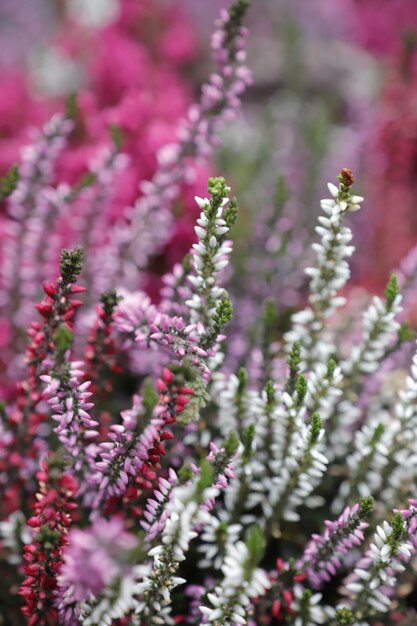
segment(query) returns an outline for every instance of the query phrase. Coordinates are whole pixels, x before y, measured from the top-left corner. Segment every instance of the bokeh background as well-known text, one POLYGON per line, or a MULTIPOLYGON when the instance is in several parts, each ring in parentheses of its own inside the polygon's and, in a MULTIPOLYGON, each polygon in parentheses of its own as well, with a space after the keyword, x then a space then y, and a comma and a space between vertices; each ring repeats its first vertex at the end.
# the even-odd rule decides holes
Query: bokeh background
MULTIPOLYGON (((308 243, 318 210, 318 199, 326 195, 325 182, 334 179, 341 167, 350 166, 357 180, 357 192, 366 196, 365 209, 355 223, 357 252, 353 268, 354 284, 380 292, 389 275, 417 242, 417 1, 409 0, 253 0, 248 21, 250 29, 248 64, 254 72, 254 83, 244 96, 242 111, 235 123, 228 124, 214 162, 201 174, 220 173, 230 179, 243 208, 237 236, 238 266, 243 267, 248 246, 253 250, 254 236, 276 254, 273 232, 267 241, 258 228, 268 210, 282 213, 279 227, 292 242, 282 263, 294 275, 308 262, 308 243)), ((60 163, 60 179, 77 180, 111 124, 118 124, 124 133, 123 150, 133 157, 113 202, 113 211, 135 199, 138 181, 149 178, 154 170, 156 150, 174 138, 176 123, 192 101, 210 71, 209 43, 214 21, 225 0, 0 0, 0 60, 2 79, 0 106, 0 173, 4 173, 18 158, 19 150, 29 140, 31 126, 40 126, 56 108, 61 110, 70 92, 78 92, 81 119, 68 156, 60 163)), ((164 261, 169 266, 187 250, 192 232, 192 213, 179 209, 177 223, 164 261)), ((285 294, 287 305, 297 305, 297 294, 289 289, 285 294)))

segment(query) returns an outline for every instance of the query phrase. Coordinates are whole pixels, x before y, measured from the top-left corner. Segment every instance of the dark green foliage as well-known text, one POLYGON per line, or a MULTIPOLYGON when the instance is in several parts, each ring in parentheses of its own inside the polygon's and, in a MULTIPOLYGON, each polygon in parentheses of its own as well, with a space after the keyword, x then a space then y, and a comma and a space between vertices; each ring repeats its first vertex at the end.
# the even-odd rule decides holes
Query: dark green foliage
POLYGON ((236 434, 232 432, 229 436, 224 445, 225 450, 226 454, 230 457, 235 453, 239 445, 239 440, 236 434))
POLYGON ((322 425, 321 419, 318 413, 314 413, 311 419, 310 426, 310 432, 311 440, 312 442, 316 442, 318 438, 321 431, 322 425))
POLYGON ((76 282, 77 278, 81 271, 83 266, 83 259, 84 253, 82 247, 77 247, 70 251, 63 249, 61 253, 60 268, 60 273, 64 283, 68 284, 76 282))
POLYGON ((416 340, 415 339, 415 333, 411 327, 407 322, 403 322, 405 323, 402 323, 399 330, 398 331, 398 340, 402 343, 412 341, 416 340))
POLYGON ((303 374, 298 377, 295 385, 296 401, 297 406, 301 406, 305 398, 307 391, 307 381, 304 375, 303 374))
MULTIPOLYGON (((301 360, 301 349, 300 344, 297 340, 293 345, 287 362, 289 370, 289 375, 288 380, 286 386, 286 390, 291 396, 296 389, 299 376, 299 372, 301 360)), ((302 381, 300 384, 303 385, 302 381)))
POLYGON ((226 224, 229 228, 234 225, 237 220, 238 212, 238 202, 235 196, 230 201, 228 205, 225 207, 223 217, 226 222, 226 224))
POLYGON ((230 8, 229 13, 229 20, 225 27, 226 40, 225 43, 229 47, 233 44, 234 40, 238 33, 241 26, 243 20, 250 5, 250 0, 236 0, 230 8))
POLYGON ((214 472, 212 465, 207 461, 203 459, 200 465, 200 473, 197 484, 197 490, 201 495, 205 489, 212 485, 213 482, 214 472))
POLYGON ((372 496, 368 496, 361 499, 359 508, 358 513, 361 519, 367 517, 373 511, 374 507, 374 500, 372 496))
POLYGON ((15 190, 20 179, 20 175, 19 170, 17 165, 13 165, 4 176, 0 178, 0 201, 3 200, 12 194, 14 190, 15 190))
POLYGON ((245 542, 250 554, 248 566, 252 569, 257 565, 262 558, 264 553, 265 547, 265 537, 263 532, 260 526, 254 524, 250 529, 246 537, 245 542))
POLYGON ((107 317, 111 317, 114 311, 121 299, 117 294, 115 290, 111 290, 107 292, 105 292, 101 295, 100 300, 104 312, 107 317))
POLYGON ((337 609, 335 615, 336 621, 339 626, 352 626, 356 623, 356 619, 352 611, 346 607, 342 607, 344 608, 337 609))
POLYGON ((332 379, 334 371, 337 365, 335 360, 331 358, 330 358, 327 363, 327 379, 330 381, 332 379))
POLYGON ((55 345, 57 350, 61 353, 65 353, 69 349, 72 344, 73 338, 73 334, 69 327, 65 324, 61 324, 55 331, 53 335, 53 341, 55 345))
POLYGON ((65 114, 67 118, 74 120, 78 117, 79 113, 78 104, 78 96, 76 92, 72 92, 67 98, 65 114))
POLYGON ((391 308, 396 297, 400 292, 398 283, 396 275, 393 273, 390 278, 384 291, 384 293, 386 300, 386 305, 388 310, 391 308))

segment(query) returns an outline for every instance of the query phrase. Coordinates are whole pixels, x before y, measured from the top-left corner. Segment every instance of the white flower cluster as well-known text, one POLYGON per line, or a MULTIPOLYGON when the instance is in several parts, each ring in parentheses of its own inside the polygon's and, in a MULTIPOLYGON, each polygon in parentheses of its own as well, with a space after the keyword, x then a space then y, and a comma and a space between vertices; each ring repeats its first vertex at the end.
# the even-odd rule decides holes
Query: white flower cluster
POLYGON ((350 275, 350 270, 346 258, 352 255, 355 247, 348 245, 352 238, 352 231, 343 224, 346 212, 359 210, 363 198, 359 196, 346 196, 334 185, 329 183, 328 187, 333 198, 321 200, 321 206, 325 214, 319 217, 320 225, 316 227, 316 232, 322 237, 320 243, 314 243, 313 247, 317 256, 317 266, 306 268, 305 273, 311 277, 310 288, 310 306, 293 316, 293 328, 285 336, 287 346, 291 346, 295 341, 299 341, 304 351, 304 358, 309 366, 314 361, 325 362, 333 350, 333 344, 329 337, 322 336, 318 342, 318 336, 322 333, 325 321, 339 307, 345 305, 345 298, 337 295, 338 291, 344 287, 350 275))
POLYGON ((189 307, 191 314, 191 320, 195 323, 202 322, 205 327, 211 323, 211 316, 215 311, 217 303, 225 290, 216 284, 218 275, 229 263, 229 258, 232 251, 231 241, 225 240, 225 236, 229 229, 223 217, 223 210, 230 198, 224 198, 213 219, 209 218, 204 210, 210 208, 210 199, 196 197, 196 202, 202 210, 195 229, 199 242, 193 245, 192 258, 195 272, 187 277, 193 292, 192 298, 187 300, 185 304, 189 307))
POLYGON ((271 585, 269 579, 261 568, 249 568, 250 554, 247 546, 242 540, 234 544, 229 544, 227 554, 222 567, 223 579, 220 584, 216 586, 213 593, 208 593, 207 596, 211 606, 200 606, 201 613, 207 617, 209 622, 215 622, 216 626, 246 625, 247 621, 247 611, 250 604, 250 598, 263 595, 271 585))
POLYGON ((329 367, 322 363, 318 363, 309 375, 308 380, 307 394, 305 400, 305 405, 310 412, 318 412, 323 423, 331 416, 335 406, 342 393, 341 387, 343 380, 342 370, 340 366, 335 366, 333 370, 329 372, 329 367))
POLYGON ((220 569, 223 563, 224 553, 228 546, 237 542, 239 538, 242 528, 241 524, 232 524, 224 523, 215 516, 211 516, 208 522, 205 526, 201 536, 202 544, 198 546, 198 551, 203 554, 203 558, 199 562, 199 567, 204 568, 208 568, 212 567, 217 570, 220 569))
MULTIPOLYGON (((397 335, 400 325, 395 319, 402 310, 401 304, 402 296, 398 293, 393 299, 383 302, 380 298, 375 296, 363 317, 364 332, 360 344, 353 347, 350 357, 342 362, 343 375, 350 388, 354 389, 362 380, 366 376, 375 372, 379 367, 390 346, 397 335)), ((336 416, 339 423, 331 438, 334 448, 340 456, 346 454, 350 440, 349 432, 353 429, 360 416, 360 410, 356 402, 356 393, 353 399, 347 398, 345 393, 345 399, 337 405, 336 416)))
MULTIPOLYGON (((382 438, 384 427, 380 421, 374 420, 370 423, 364 424, 360 430, 356 431, 354 438, 354 451, 348 456, 346 461, 349 469, 349 479, 343 481, 340 487, 339 492, 332 504, 332 511, 337 514, 342 510, 347 501, 354 501, 358 498, 375 495, 377 490, 381 483, 381 471, 386 464, 389 450, 382 438)), ((346 433, 346 441, 342 445, 346 445, 350 433, 346 433)))
MULTIPOLYGON (((275 394, 273 405, 267 409, 265 393, 263 397, 264 405, 255 429, 255 452, 246 470, 246 478, 250 483, 249 496, 252 506, 261 503, 266 518, 277 521, 279 516, 292 521, 300 519, 295 510, 301 503, 313 506, 318 503, 315 498, 308 498, 315 487, 319 484, 326 469, 328 461, 324 454, 324 446, 323 441, 324 431, 322 427, 316 437, 312 436, 311 427, 305 423, 306 409, 303 403, 297 403, 297 393, 292 397, 286 391, 275 394), (266 437, 270 438, 268 451, 262 444, 266 437)), ((226 502, 231 496, 234 485, 233 480, 226 494, 226 502)))
POLYGON ((316 442, 312 443, 310 428, 305 423, 294 432, 290 447, 279 475, 271 481, 271 501, 282 507, 282 517, 288 521, 299 521, 299 514, 295 511, 301 504, 313 506, 322 502, 313 497, 309 498, 314 489, 320 484, 327 468, 328 460, 323 453, 325 449, 323 442, 324 429, 321 429, 316 442))
POLYGON ((391 539, 394 528, 384 520, 382 526, 378 526, 372 543, 365 557, 359 561, 353 575, 346 580, 345 590, 356 601, 356 605, 361 602, 379 612, 386 613, 391 605, 391 598, 388 590, 394 588, 397 583, 397 576, 405 570, 403 563, 409 560, 415 551, 413 545, 407 541, 391 539))
MULTIPOLYGON (((283 459, 286 453, 285 443, 291 423, 299 420, 301 424, 306 410, 294 406, 290 410, 283 404, 282 394, 275 389, 273 391, 273 399, 269 400, 265 389, 249 403, 249 408, 253 408, 250 413, 255 428, 253 445, 253 454, 243 468, 248 494, 245 500, 245 508, 249 511, 260 504, 267 519, 272 515, 275 498, 271 498, 271 485, 274 477, 278 476, 282 468, 283 459)), ((232 502, 231 493, 236 482, 232 481, 229 489, 226 493, 226 502, 228 510, 232 510, 237 505, 232 502)), ((254 515, 241 518, 245 523, 254 521, 254 515)), ((238 468, 235 474, 239 475, 238 468)))
POLYGON ((255 478, 254 473, 257 467, 262 467, 260 463, 253 457, 245 461, 241 456, 235 464, 235 477, 231 480, 228 488, 225 493, 225 517, 231 522, 237 515, 240 510, 240 521, 242 525, 252 524, 255 520, 254 513, 247 513, 263 500, 262 485, 255 478))
MULTIPOLYGON (((224 471, 226 473, 216 477, 216 482, 202 489, 199 475, 195 476, 193 480, 184 485, 178 485, 172 488, 169 500, 166 505, 165 512, 166 518, 161 537, 161 543, 148 552, 148 556, 153 558, 153 565, 136 586, 135 591, 136 596, 140 598, 136 605, 135 614, 140 615, 145 615, 155 624, 170 624, 169 611, 169 605, 171 601, 170 591, 187 580, 175 575, 180 563, 185 560, 191 541, 199 535, 195 528, 203 528, 210 525, 211 513, 211 506, 222 490, 227 484, 225 477, 228 473, 230 462, 224 471)), ((217 463, 214 457, 213 464, 217 463)))
POLYGON ((385 426, 383 441, 389 450, 386 458, 384 478, 386 478, 386 483, 381 485, 383 499, 388 498, 388 502, 393 501, 400 491, 406 498, 414 496, 413 490, 417 476, 417 443, 416 439, 417 425, 417 354, 414 354, 410 374, 406 377, 405 388, 399 391, 399 397, 394 409, 394 419, 390 419, 385 426), (382 488, 386 486, 386 492, 382 488))
POLYGON ((242 436, 245 430, 252 425, 256 425, 252 447, 256 450, 256 454, 244 460, 240 454, 234 465, 235 469, 235 476, 230 482, 225 494, 225 517, 230 521, 236 513, 236 507, 244 504, 244 515, 240 520, 245 524, 254 522, 253 516, 245 513, 252 509, 264 499, 264 493, 269 493, 269 485, 265 490, 258 476, 265 478, 264 465, 258 457, 263 454, 262 441, 269 431, 269 426, 266 422, 265 399, 256 389, 248 389, 246 384, 240 391, 241 380, 235 375, 226 376, 221 373, 215 373, 211 394, 216 400, 218 408, 218 426, 221 434, 224 438, 234 432, 242 436), (246 495, 243 503, 240 501, 243 491, 246 495))
POLYGON ((263 404, 258 392, 255 390, 245 388, 241 394, 239 394, 239 388, 240 382, 238 376, 232 374, 227 376, 222 373, 216 373, 213 377, 213 384, 211 388, 211 395, 215 399, 218 406, 218 423, 222 437, 226 437, 232 432, 241 432, 246 427, 262 418, 263 412, 263 404))
POLYGON ((98 623, 101 626, 110 626, 114 621, 122 618, 130 612, 136 607, 135 592, 136 594, 136 586, 135 582, 142 572, 143 566, 138 566, 129 574, 124 574, 118 581, 117 585, 113 584, 107 587, 101 595, 100 600, 82 604, 79 619, 82 626, 96 626, 98 623))
POLYGON ((305 426, 306 412, 305 406, 299 406, 287 392, 275 392, 275 404, 267 411, 266 398, 264 398, 264 415, 256 422, 256 454, 251 463, 251 468, 253 477, 251 484, 251 498, 254 506, 261 502, 265 518, 271 518, 278 503, 293 472, 298 467, 298 461, 303 452, 298 448, 298 437, 296 433, 302 432, 307 435, 305 426), (265 449, 264 443, 268 438, 269 450, 265 449))
MULTIPOLYGON (((137 603, 135 613, 141 615, 148 615, 155 624, 161 623, 159 614, 162 608, 170 605, 170 593, 173 588, 186 582, 183 578, 174 575, 180 562, 184 560, 190 543, 198 534, 192 529, 199 524, 205 524, 210 516, 208 512, 200 506, 196 497, 196 483, 191 484, 178 486, 172 490, 171 498, 167 505, 168 515, 162 534, 162 543, 150 550, 147 555, 153 558, 153 565, 147 574, 143 576, 141 582, 136 584, 135 593, 141 600, 137 603)), ((211 487, 204 490, 204 498, 216 497, 218 489, 211 487)), ((170 614, 166 613, 165 618, 170 614)))
POLYGON ((412 487, 417 476, 417 447, 415 436, 417 425, 417 354, 414 354, 410 373, 405 382, 405 387, 398 392, 398 399, 392 411, 378 407, 378 412, 355 433, 354 449, 347 459, 349 470, 349 480, 343 482, 341 486, 339 496, 335 501, 333 511, 340 510, 347 497, 355 490, 360 497, 372 495, 384 502, 393 502, 400 492, 405 499, 413 496, 412 487))
POLYGON ((383 302, 379 297, 375 296, 363 317, 363 323, 364 329, 362 341, 359 345, 353 347, 350 357, 343 363, 343 369, 345 376, 352 376, 356 370, 362 374, 369 374, 375 372, 378 368, 387 348, 401 326, 395 319, 402 310, 401 303, 402 297, 399 293, 394 299, 392 303, 383 302))
POLYGON ((384 419, 382 423, 383 429, 377 450, 379 454, 375 454, 371 460, 367 474, 363 478, 364 484, 368 483, 373 495, 381 496, 381 500, 385 502, 393 502, 398 496, 398 492, 405 499, 413 496, 413 488, 417 475, 417 445, 415 435, 417 428, 417 354, 414 354, 410 373, 405 382, 405 388, 399 391, 393 414, 387 412, 380 414, 384 419))
POLYGON ((292 456, 293 451, 291 444, 293 437, 293 433, 302 430, 305 425, 306 417, 306 408, 304 403, 300 404, 296 401, 295 397, 284 391, 282 394, 277 394, 277 399, 279 403, 272 415, 273 421, 272 435, 273 439, 272 450, 273 448, 273 457, 270 462, 272 471, 274 476, 278 476, 282 468, 282 464, 288 457, 292 456))
POLYGON ((306 594, 305 590, 302 586, 297 584, 294 588, 294 599, 291 605, 291 609, 295 612, 296 615, 304 615, 295 618, 294 622, 294 626, 314 626, 323 624, 328 616, 323 608, 319 604, 322 599, 322 594, 316 593, 312 595, 306 594), (304 616, 307 613, 308 615, 307 622, 304 616))
POLYGON ((10 564, 15 565, 22 563, 21 546, 24 545, 29 544, 31 540, 31 535, 27 526, 25 518, 21 511, 16 511, 9 516, 7 520, 0 522, 0 542, 7 552, 7 560, 10 564))

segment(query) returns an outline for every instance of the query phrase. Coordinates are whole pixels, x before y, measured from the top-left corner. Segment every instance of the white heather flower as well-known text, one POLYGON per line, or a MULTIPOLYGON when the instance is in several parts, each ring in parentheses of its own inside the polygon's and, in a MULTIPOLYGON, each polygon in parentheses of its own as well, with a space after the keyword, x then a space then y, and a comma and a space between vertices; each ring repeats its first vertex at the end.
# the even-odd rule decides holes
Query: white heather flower
POLYGON ((201 613, 207 617, 209 622, 216 622, 222 626, 231 626, 235 624, 245 625, 247 621, 247 609, 250 602, 250 598, 263 596, 265 591, 270 588, 271 584, 265 572, 259 568, 252 569, 249 573, 247 565, 250 557, 248 548, 244 542, 240 541, 234 544, 229 544, 226 556, 222 567, 223 579, 208 596, 211 606, 199 606, 201 613))
POLYGON ((242 529, 241 524, 232 524, 222 523, 220 519, 212 516, 204 528, 201 538, 202 544, 198 547, 198 551, 204 556, 199 562, 199 567, 204 568, 212 567, 215 569, 220 569, 223 562, 223 554, 229 544, 234 544, 238 539, 242 529))
MULTIPOLYGON (((212 316, 215 312, 216 307, 224 292, 224 288, 218 285, 219 275, 229 264, 229 259, 232 248, 229 241, 224 240, 224 236, 228 233, 229 228, 222 216, 224 208, 229 201, 227 197, 223 198, 217 210, 215 215, 205 213, 210 207, 210 200, 196 196, 195 199, 197 204, 202 211, 197 221, 197 225, 194 229, 198 239, 198 244, 193 244, 191 255, 194 268, 194 272, 187 276, 187 280, 193 289, 193 297, 185 299, 185 304, 190 310, 190 317, 193 322, 202 324, 202 333, 206 332, 212 324, 212 316)), ((230 187, 225 187, 226 192, 230 191, 230 187)))
POLYGON ((334 407, 342 393, 341 385, 343 380, 342 370, 340 366, 336 366, 329 376, 328 367, 323 363, 317 363, 309 375, 308 380, 307 394, 305 400, 306 407, 312 412, 317 411, 323 423, 331 416, 334 407))
MULTIPOLYGON (((391 605, 392 590, 396 587, 398 574, 404 571, 404 562, 408 561, 415 552, 414 546, 403 538, 394 538, 392 541, 393 527, 385 520, 381 525, 377 526, 374 536, 374 541, 370 546, 366 554, 358 563, 352 574, 347 577, 344 587, 346 594, 355 602, 359 597, 361 602, 379 612, 386 613, 391 605)), ((412 506, 410 511, 405 512, 411 517, 414 512, 412 506)), ((408 534, 407 526, 405 525, 403 534, 408 534)))
POLYGON ((17 565, 22 562, 21 547, 23 545, 29 544, 31 541, 31 535, 29 532, 24 515, 21 511, 16 511, 10 515, 7 520, 0 522, 0 537, 3 548, 6 550, 5 555, 7 562, 13 565, 17 565))
POLYGON ((291 605, 291 609, 297 614, 302 612, 304 616, 308 611, 308 622, 305 621, 304 617, 295 617, 294 626, 313 626, 323 624, 325 621, 327 616, 324 609, 319 604, 323 596, 319 593, 311 595, 305 596, 305 591, 303 587, 297 584, 294 588, 294 600, 291 605))
POLYGON ((293 327, 285 336, 287 353, 295 341, 299 341, 303 349, 303 369, 309 368, 317 362, 325 362, 335 349, 332 338, 326 330, 324 323, 346 300, 337 294, 345 285, 350 275, 349 265, 345 259, 353 254, 354 246, 348 245, 352 238, 352 232, 343 224, 345 212, 357 210, 362 199, 358 196, 351 196, 344 194, 333 184, 329 183, 328 187, 333 198, 321 200, 321 207, 325 214, 319 217, 319 224, 315 229, 321 239, 320 243, 313 244, 317 259, 316 265, 306 269, 306 274, 311 277, 310 286, 310 306, 293 316, 293 327))

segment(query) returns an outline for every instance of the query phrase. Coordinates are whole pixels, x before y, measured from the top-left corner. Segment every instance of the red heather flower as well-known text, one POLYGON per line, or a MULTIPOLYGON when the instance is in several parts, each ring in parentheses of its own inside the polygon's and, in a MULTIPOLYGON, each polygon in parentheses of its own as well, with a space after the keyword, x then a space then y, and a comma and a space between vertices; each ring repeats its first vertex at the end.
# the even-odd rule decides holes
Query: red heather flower
POLYGON ((293 589, 294 584, 302 582, 307 579, 307 574, 303 572, 297 574, 293 571, 288 569, 288 565, 279 558, 276 562, 277 567, 276 571, 270 573, 271 583, 271 590, 265 599, 260 599, 257 605, 259 615, 258 620, 259 624, 267 626, 287 623, 289 617, 296 615, 291 606, 295 598, 293 589))
POLYGON ((31 342, 27 348, 25 360, 28 368, 28 375, 29 391, 37 395, 36 402, 39 398, 40 385, 39 376, 44 373, 46 368, 44 362, 48 356, 53 358, 59 352, 65 352, 72 340, 72 322, 76 310, 84 303, 80 300, 74 299, 72 295, 84 292, 85 288, 74 285, 82 268, 83 252, 81 248, 76 248, 72 251, 63 250, 61 255, 60 274, 55 284, 51 283, 45 284, 43 288, 47 298, 35 306, 44 319, 44 323, 38 322, 32 323, 28 332, 31 342))
POLYGON ((72 476, 61 474, 62 468, 53 465, 54 459, 50 459, 42 464, 42 470, 37 473, 39 484, 38 500, 34 507, 34 515, 26 522, 33 530, 34 534, 33 541, 24 547, 25 573, 27 577, 23 582, 19 593, 24 597, 25 605, 22 610, 23 614, 27 617, 29 626, 55 626, 57 622, 57 611, 53 604, 55 588, 57 584, 56 577, 63 561, 63 551, 67 543, 68 529, 71 523, 71 513, 78 506, 72 501, 77 490, 77 484, 72 476))
POLYGON ((10 459, 13 470, 10 472, 10 460, 6 463, 0 462, 0 473, 7 473, 7 480, 0 480, 0 500, 7 514, 19 508, 18 501, 23 502, 27 496, 28 475, 34 476, 34 467, 38 467, 36 460, 40 455, 41 440, 36 438, 40 425, 46 420, 46 414, 36 409, 41 398, 42 390, 40 376, 47 373, 57 358, 65 352, 72 340, 72 321, 76 310, 83 302, 72 297, 86 289, 73 285, 81 269, 82 252, 79 248, 71 252, 64 251, 61 260, 61 275, 55 283, 48 283, 43 286, 47 299, 35 306, 44 319, 40 322, 33 322, 28 331, 30 341, 24 358, 27 365, 27 377, 17 385, 13 406, 6 412, 5 429, 0 434, 0 451, 5 450, 5 460, 10 459), (25 476, 22 484, 19 476, 25 476))
POLYGON ((107 441, 100 442, 100 459, 96 464, 98 480, 98 488, 93 507, 98 508, 103 502, 106 509, 117 510, 119 502, 119 508, 126 509, 125 504, 131 509, 141 510, 136 501, 145 489, 151 488, 157 475, 156 470, 160 468, 160 458, 166 454, 165 442, 173 438, 173 434, 164 427, 173 424, 186 407, 193 392, 191 388, 178 384, 173 374, 168 368, 164 368, 161 378, 156 382, 160 394, 158 402, 154 409, 151 421, 144 428, 141 422, 144 418, 144 407, 141 397, 135 397, 133 408, 122 412, 123 424, 111 425, 107 441), (125 499, 128 492, 129 498, 125 499))

